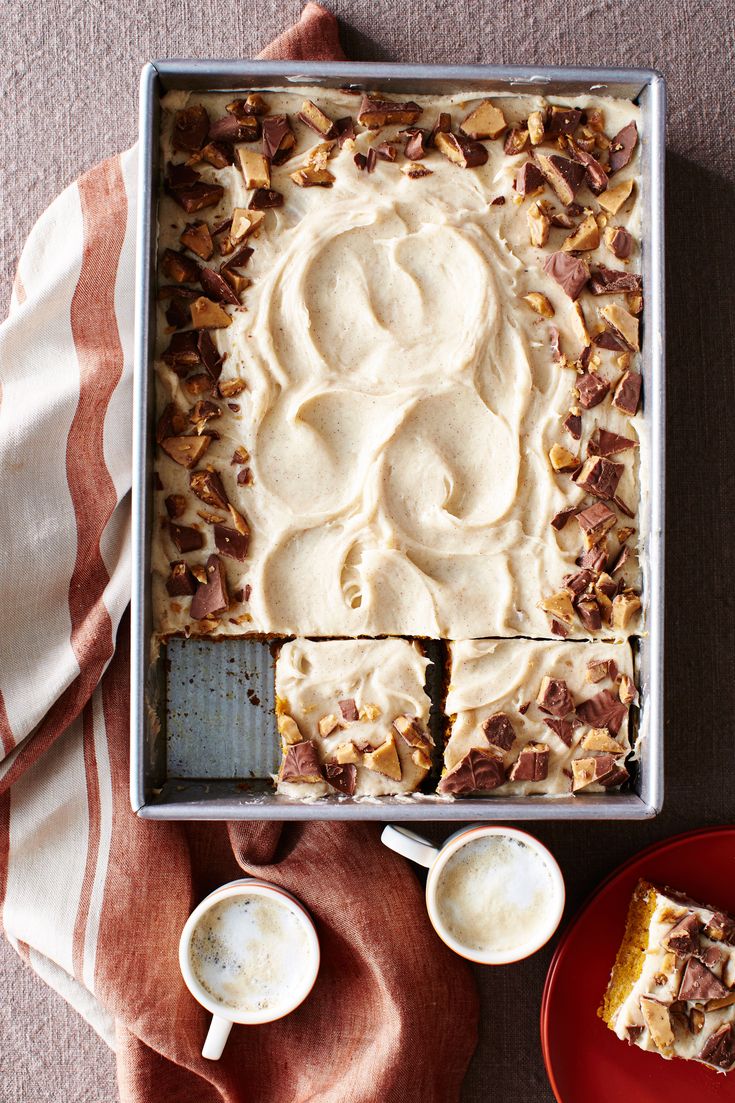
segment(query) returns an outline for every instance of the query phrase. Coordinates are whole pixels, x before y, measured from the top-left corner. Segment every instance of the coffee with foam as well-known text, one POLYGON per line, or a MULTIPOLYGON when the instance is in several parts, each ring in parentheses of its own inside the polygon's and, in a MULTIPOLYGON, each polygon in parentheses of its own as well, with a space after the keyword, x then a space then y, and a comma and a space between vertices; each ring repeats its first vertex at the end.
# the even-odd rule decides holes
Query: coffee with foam
POLYGON ((486 835, 470 840, 452 853, 439 873, 436 887, 437 917, 448 933, 467 950, 484 955, 503 954, 542 942, 549 929, 555 906, 555 894, 550 870, 538 851, 515 837, 502 835, 486 835))
POLYGON ((297 908, 284 899, 283 903, 272 897, 246 892, 218 901, 201 916, 193 931, 189 949, 189 961, 197 981, 213 1000, 234 1012, 251 1013, 289 1009, 307 986, 313 970, 313 953, 306 925, 297 908))

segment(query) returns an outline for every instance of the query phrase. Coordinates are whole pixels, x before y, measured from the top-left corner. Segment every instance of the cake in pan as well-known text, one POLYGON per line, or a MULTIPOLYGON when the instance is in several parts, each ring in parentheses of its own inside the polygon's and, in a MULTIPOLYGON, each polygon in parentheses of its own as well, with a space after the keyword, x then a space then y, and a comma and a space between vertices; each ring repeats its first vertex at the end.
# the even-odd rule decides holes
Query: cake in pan
POLYGON ((698 1061, 722 1073, 735 1070, 735 919, 720 910, 699 904, 680 892, 639 881, 630 903, 624 935, 599 1014, 620 1039, 663 1057, 698 1061))
POLYGON ((641 471, 639 322, 643 303, 640 274, 639 109, 630 101, 586 95, 571 99, 465 94, 398 99, 315 88, 236 95, 169 92, 163 102, 156 371, 159 412, 153 559, 155 628, 159 634, 358 636, 400 635, 461 640, 492 637, 627 638, 640 630, 639 508, 641 471))

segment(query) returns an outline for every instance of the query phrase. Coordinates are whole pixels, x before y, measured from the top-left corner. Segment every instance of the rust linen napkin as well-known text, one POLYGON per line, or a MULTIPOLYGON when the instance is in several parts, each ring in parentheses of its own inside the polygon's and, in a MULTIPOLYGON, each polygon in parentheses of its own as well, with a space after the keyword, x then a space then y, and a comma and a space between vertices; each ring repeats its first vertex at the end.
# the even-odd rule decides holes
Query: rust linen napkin
MULTIPOLYGON (((41 216, 22 253, 8 320, 0 328, 0 492, 2 628, 0 639, 0 898, 5 934, 31 967, 76 1007, 117 1052, 121 1099, 135 1103, 245 1103, 453 1103, 476 1041, 477 1003, 469 972, 433 935, 418 882, 403 861, 380 846, 377 828, 361 824, 154 824, 136 819, 128 804, 128 605, 130 577, 130 446, 136 149, 106 161, 78 180, 41 216), (178 936, 189 912, 204 893, 246 871, 283 885, 302 898, 317 922, 323 953, 321 973, 310 999, 290 1017, 265 1027, 235 1027, 222 1060, 208 1063, 199 1056, 208 1017, 185 990, 177 965, 178 936)), ((334 16, 310 2, 298 23, 265 50, 265 57, 342 58, 334 16)))

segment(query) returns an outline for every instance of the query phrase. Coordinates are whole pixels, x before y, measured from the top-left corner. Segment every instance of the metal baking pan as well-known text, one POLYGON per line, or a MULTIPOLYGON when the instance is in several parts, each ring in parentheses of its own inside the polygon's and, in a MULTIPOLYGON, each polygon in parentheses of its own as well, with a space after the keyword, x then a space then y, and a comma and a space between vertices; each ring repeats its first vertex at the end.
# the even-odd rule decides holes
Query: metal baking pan
POLYGON ((663 802, 664 255, 665 84, 662 75, 652 70, 400 65, 383 63, 242 61, 155 61, 144 68, 141 80, 136 303, 133 498, 132 672, 131 699, 131 803, 136 814, 149 819, 305 819, 416 820, 646 819, 656 815, 663 802), (337 796, 299 803, 277 796, 267 778, 277 765, 279 752, 273 712, 272 659, 267 645, 251 641, 171 641, 159 651, 153 644, 150 595, 154 426, 153 351, 160 95, 171 89, 216 90, 292 87, 307 83, 329 87, 352 86, 398 94, 451 92, 463 89, 489 94, 508 91, 560 95, 590 92, 636 99, 642 108, 643 274, 646 298, 642 367, 644 379, 644 440, 648 463, 648 488, 640 507, 646 631, 637 648, 637 662, 642 704, 640 716, 641 756, 630 790, 613 795, 478 798, 449 801, 427 795, 354 801, 337 796))

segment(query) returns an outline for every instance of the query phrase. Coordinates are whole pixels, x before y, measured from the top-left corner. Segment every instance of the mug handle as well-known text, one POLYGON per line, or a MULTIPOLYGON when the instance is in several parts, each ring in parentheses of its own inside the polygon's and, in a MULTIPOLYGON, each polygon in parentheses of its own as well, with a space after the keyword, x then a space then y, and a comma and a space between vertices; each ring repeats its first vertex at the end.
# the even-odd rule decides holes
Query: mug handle
POLYGON ((400 828, 393 825, 387 825, 382 832, 381 839, 384 845, 411 861, 430 868, 439 853, 439 849, 419 835, 404 828, 400 828))
POLYGON ((209 1060, 218 1060, 221 1056, 233 1025, 231 1021, 214 1014, 202 1049, 202 1056, 209 1060))

